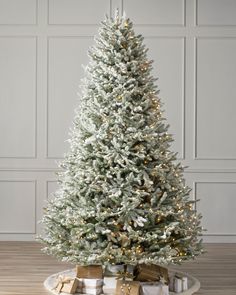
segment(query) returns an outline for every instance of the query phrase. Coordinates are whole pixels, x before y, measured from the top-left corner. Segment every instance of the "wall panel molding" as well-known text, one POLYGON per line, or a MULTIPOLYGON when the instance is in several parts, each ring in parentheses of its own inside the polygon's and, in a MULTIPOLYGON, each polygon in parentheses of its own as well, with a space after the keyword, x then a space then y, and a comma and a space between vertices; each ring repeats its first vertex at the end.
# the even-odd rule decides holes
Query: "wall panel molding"
POLYGON ((195 25, 199 27, 235 27, 236 25, 236 20, 235 16, 236 12, 236 2, 233 0, 195 0, 195 25))
MULTIPOLYGON (((215 218, 214 222, 208 220, 210 216, 213 213, 213 209, 214 208, 218 205, 220 208, 220 204, 223 211, 224 203, 226 203, 227 207, 231 207, 235 208, 234 204, 230 203, 229 201, 224 198, 220 197, 217 203, 216 199, 212 201, 212 208, 209 207, 211 206, 204 206, 204 210, 206 209, 209 210, 208 214, 203 214, 203 219, 204 217, 206 223, 210 222, 210 228, 212 225, 212 223, 219 223, 219 218, 222 225, 226 224, 226 219, 227 217, 231 217, 232 221, 227 221, 227 231, 228 229, 228 225, 232 225, 233 228, 236 221, 235 214, 232 215, 226 214, 225 210, 222 212, 215 212, 218 214, 215 216, 211 216, 215 218), (222 200, 222 204, 218 203, 222 200)), ((225 185, 235 185, 234 193, 235 191, 236 193, 236 181, 223 181, 206 180, 202 181, 197 181, 193 182, 193 186, 194 192, 193 190, 194 198, 195 200, 199 199, 199 197, 201 198, 200 203, 197 203, 197 210, 199 210, 199 206, 201 207, 201 203, 203 202, 204 198, 210 197, 215 198, 216 196, 215 194, 207 195, 203 196, 197 196, 197 189, 198 185, 213 185, 211 186, 218 185, 216 186, 225 185)), ((230 236, 232 237, 236 237, 236 232, 229 232, 225 231, 213 232, 208 231, 202 235, 210 237, 212 236, 217 237, 226 237, 230 236)), ((234 199, 235 205, 236 203, 235 194, 229 194, 228 197, 234 199)), ((227 195, 227 190, 224 190, 225 194, 224 195, 225 198, 227 195)), ((200 208, 200 213, 202 209, 203 211, 203 208, 200 208)), ((218 190, 219 192, 219 187, 218 190)), ((207 230, 207 225, 206 228, 207 230)))
POLYGON ((38 23, 38 1, 40 0, 0 0, 0 26, 10 26, 14 25, 15 26, 23 26, 21 25, 28 26, 37 25, 38 23))
POLYGON ((64 25, 69 26, 73 25, 86 26, 91 25, 95 26, 99 25, 101 19, 103 19, 106 13, 110 15, 111 14, 112 0, 102 0, 94 2, 94 0, 80 0, 80 2, 72 0, 48 0, 48 25, 64 25))
POLYGON ((137 0, 122 0, 122 12, 124 12, 131 17, 135 25, 142 26, 154 26, 161 27, 165 26, 178 27, 184 27, 186 23, 186 0, 151 0, 147 1, 137 0), (178 10, 179 15, 174 15, 178 10), (163 9, 158 9, 161 7, 163 9))
MULTIPOLYGON (((50 147, 50 143, 55 142, 55 131, 50 134, 50 118, 57 116, 55 109, 53 109, 53 114, 54 115, 50 116, 50 82, 51 70, 53 70, 53 66, 50 67, 50 42, 53 46, 52 42, 65 42, 64 44, 70 50, 69 46, 69 42, 74 42, 71 47, 71 49, 74 53, 75 47, 82 46, 82 43, 85 42, 85 52, 83 49, 83 56, 87 57, 87 50, 89 45, 92 41, 93 36, 59 36, 61 37, 50 36, 47 40, 47 59, 48 57, 47 66, 48 64, 47 73, 47 124, 46 149, 47 153, 46 157, 49 159, 63 159, 63 153, 65 153, 69 147, 64 145, 65 150, 64 148, 63 152, 61 147, 63 143, 59 138, 57 145, 56 143, 56 148, 60 148, 59 152, 53 150, 55 147, 50 147), (74 44, 78 42, 78 44, 74 44)), ((73 77, 73 79, 79 82, 75 82, 77 87, 74 91, 74 96, 71 92, 70 98, 73 99, 73 109, 69 119, 70 123, 66 122, 66 126, 63 126, 66 134, 63 135, 68 137, 65 139, 69 138, 69 128, 70 128, 75 115, 74 110, 75 107, 78 107, 78 97, 76 94, 79 89, 80 82, 79 75, 82 77, 84 73, 81 63, 85 64, 84 63, 84 58, 80 58, 79 53, 78 58, 81 62, 76 69, 73 70, 77 72, 73 77)), ((67 63, 64 63, 64 65, 59 67, 63 76, 63 67, 67 67, 67 63)), ((69 60, 71 67, 76 61, 69 60)), ((61 87, 61 83, 59 83, 53 88, 61 87)), ((59 46, 55 46, 52 50, 58 50, 59 46)), ((66 51, 62 50, 60 54, 64 55, 66 51)), ((56 102, 55 99, 58 99, 58 96, 54 96, 54 103, 56 102)), ((55 51, 52 55, 53 58, 55 58, 55 51)), ((54 74, 59 72, 54 69, 54 74)), ((56 124, 51 123, 52 126, 54 124, 54 129, 56 124)), ((60 79, 60 75, 59 77, 54 79, 60 79)), ((67 106, 68 104, 68 97, 67 99, 67 106)), ((68 108, 66 112, 69 112, 68 108)), ((70 58, 71 54, 68 55, 70 58)), ((75 51, 76 53, 80 51, 75 51)))
POLYGON ((0 56, 0 75, 2 83, 0 93, 3 112, 0 117, 0 132, 2 137, 4 133, 5 140, 0 147, 0 158, 26 159, 35 159, 37 155, 37 79, 37 37, 29 36, 0 36, 2 60, 0 56), (26 101, 24 102, 19 101, 19 96, 26 101), (8 134, 5 133, 6 125, 9 130, 8 134), (24 73, 21 74, 22 68, 24 68, 23 63, 25 64, 24 73), (13 116, 14 120, 9 120, 9 115, 13 116), (32 138, 27 138, 30 130, 32 138), (25 147, 23 147, 24 141, 26 141, 25 147), (28 149, 31 144, 31 150, 28 149), (1 73, 1 69, 5 71, 1 73), (28 77, 25 76, 27 72, 28 77), (13 124, 11 127, 9 123, 13 124))
POLYGON ((2 179, 0 182, 1 197, 0 220, 0 234, 36 234, 37 212, 37 201, 36 180, 28 179, 2 179), (31 188, 29 186, 28 197, 27 194, 26 187, 21 186, 24 184, 28 184, 31 188), (3 228, 5 223, 11 229, 9 230, 1 228, 1 225, 3 228), (7 198, 4 203, 4 193, 7 194, 7 198), (23 226, 29 226, 28 229, 23 230, 23 226), (28 219, 30 218, 29 209, 32 213, 31 220, 28 219), (25 197, 27 197, 27 202, 23 203, 25 197), (10 202, 11 197, 16 200, 10 202), (27 206, 29 206, 29 202, 31 202, 31 208, 27 206), (16 199, 20 198, 21 201, 16 199), (21 197, 19 194, 23 194, 21 197), (30 194, 33 193, 33 195, 30 194))
MULTIPOLYGON (((236 157, 224 156, 226 157, 218 156, 219 157, 213 156, 198 156, 198 146, 199 140, 198 136, 199 132, 198 127, 198 120, 203 119, 202 117, 200 118, 198 114, 199 110, 198 103, 199 98, 198 89, 198 83, 199 65, 198 67, 199 58, 198 53, 199 49, 198 45, 200 41, 218 41, 220 46, 221 41, 225 42, 226 41, 235 41, 234 45, 236 49, 236 37, 214 37, 209 36, 205 37, 198 37, 194 39, 195 44, 194 49, 194 135, 194 144, 193 146, 194 160, 213 161, 235 161, 236 157)), ((222 109, 220 110, 222 114, 228 116, 224 119, 226 120, 229 115, 227 111, 222 111, 223 107, 222 103, 222 109)), ((222 57, 228 58, 230 54, 223 54, 222 57)), ((210 123, 212 119, 212 114, 209 113, 209 118, 211 118, 208 123, 210 123)), ((215 106, 213 102, 212 107, 215 113, 216 104, 215 106)), ((226 84, 230 77, 225 76, 226 79, 225 84, 226 84)), ((221 88, 223 87, 225 81, 221 81, 221 88)), ((212 50, 216 51, 216 46, 212 46, 212 50)), ((231 93, 232 98, 231 102, 233 102, 234 95, 231 93)), ((217 121, 220 122, 221 116, 219 116, 217 121)), ((219 135, 223 136, 222 133, 219 129, 219 135)), ((234 83, 231 81, 231 85, 233 88, 234 83)), ((215 87, 217 89, 218 85, 220 85, 218 82, 215 87)), ((232 47, 232 44, 229 44, 228 48, 232 47)), ((218 68, 222 71, 223 66, 218 68)), ((235 73, 231 75, 232 77, 236 74, 236 70, 235 73)), ((210 60, 210 55, 206 59, 210 60)), ((233 107, 229 105, 229 110, 233 107)), ((213 136, 212 135, 209 131, 209 136, 213 136)), ((236 66, 236 58, 234 62, 236 66)), ((222 48, 219 52, 222 53, 222 48)), ((212 81, 212 76, 209 82, 212 81)), ((203 90, 206 91, 206 86, 203 90)), ((227 71, 230 69, 228 68, 225 70, 227 71)), ((222 153, 229 154, 222 151, 222 153)), ((226 102, 223 103, 227 106, 226 102)), ((214 72, 218 69, 214 69, 214 72)), ((228 87, 224 89, 226 91, 228 87)), ((233 55, 235 52, 233 50, 233 55)), ((232 66, 233 70, 235 68, 232 66)), ((214 96, 214 101, 216 101, 214 96)), ((207 128, 207 125, 204 126, 207 128)), ((217 58, 216 60, 215 62, 217 62, 217 58)), ((213 65, 211 64, 209 67, 213 65)), ((214 88, 212 85, 212 89, 214 88)), ((230 118, 232 119, 232 115, 230 118)), ((229 98, 228 101, 230 102, 229 98)), ((210 141, 207 142, 210 143, 210 141)), ((210 100, 210 96, 209 97, 210 100)))

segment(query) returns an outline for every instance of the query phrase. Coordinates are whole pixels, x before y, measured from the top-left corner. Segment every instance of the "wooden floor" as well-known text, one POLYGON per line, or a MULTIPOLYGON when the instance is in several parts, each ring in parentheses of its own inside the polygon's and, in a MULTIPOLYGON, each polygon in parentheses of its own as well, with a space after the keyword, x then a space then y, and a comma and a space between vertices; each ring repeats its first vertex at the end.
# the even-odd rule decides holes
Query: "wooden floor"
MULTIPOLYGON (((43 282, 48 275, 55 273, 73 267, 73 266, 65 263, 57 262, 54 258, 47 256, 40 251, 41 245, 35 242, 0 242, 0 295, 43 295, 48 293, 43 286, 43 282)), ((186 271, 199 279, 202 286, 200 290, 196 295, 211 295, 215 294, 220 295, 236 295, 236 244, 206 244, 205 247, 208 252, 193 262, 188 262, 177 269, 186 271)))

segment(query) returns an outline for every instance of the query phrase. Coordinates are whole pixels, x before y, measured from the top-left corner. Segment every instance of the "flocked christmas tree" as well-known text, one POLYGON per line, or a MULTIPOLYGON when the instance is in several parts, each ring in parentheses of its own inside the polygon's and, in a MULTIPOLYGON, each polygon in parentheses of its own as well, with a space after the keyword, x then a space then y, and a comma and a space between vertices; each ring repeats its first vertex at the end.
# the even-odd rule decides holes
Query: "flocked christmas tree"
POLYGON ((63 172, 59 174, 60 189, 54 194, 54 199, 48 203, 43 219, 44 233, 41 239, 46 245, 44 250, 62 260, 82 265, 97 264, 129 264, 146 263, 163 264, 176 263, 195 257, 203 251, 199 240, 202 230, 200 223, 201 216, 194 209, 194 203, 189 196, 190 190, 184 183, 182 166, 176 160, 176 154, 170 151, 171 137, 161 111, 161 104, 154 78, 151 76, 152 62, 147 59, 147 50, 143 44, 143 37, 134 33, 130 20, 117 16, 113 19, 107 18, 102 24, 96 44, 89 52, 90 60, 83 85, 80 107, 77 111, 70 141, 70 149, 61 165, 63 172))

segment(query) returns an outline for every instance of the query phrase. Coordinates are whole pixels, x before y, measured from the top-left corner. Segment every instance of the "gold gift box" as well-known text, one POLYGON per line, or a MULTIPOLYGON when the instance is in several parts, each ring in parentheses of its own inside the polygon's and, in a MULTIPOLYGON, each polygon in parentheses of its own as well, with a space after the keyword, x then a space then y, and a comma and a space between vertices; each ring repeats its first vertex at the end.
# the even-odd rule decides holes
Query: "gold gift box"
POLYGON ((77 265, 76 268, 76 274, 77 278, 81 278, 96 279, 102 279, 103 277, 103 269, 101 265, 91 265, 85 266, 77 265))

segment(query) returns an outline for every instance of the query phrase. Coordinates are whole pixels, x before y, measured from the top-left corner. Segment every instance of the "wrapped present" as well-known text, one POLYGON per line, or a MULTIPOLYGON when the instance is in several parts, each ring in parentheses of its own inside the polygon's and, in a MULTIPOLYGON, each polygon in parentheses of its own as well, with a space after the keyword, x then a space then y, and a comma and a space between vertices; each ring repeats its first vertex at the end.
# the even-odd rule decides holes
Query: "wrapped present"
POLYGON ((178 293, 181 292, 182 292, 182 280, 175 277, 174 280, 174 292, 178 293))
POLYGON ((188 281, 187 277, 182 277, 182 291, 184 291, 188 290, 188 281))
POLYGON ((136 281, 118 280, 117 279, 116 290, 115 294, 118 295, 139 295, 140 291, 140 282, 136 281))
POLYGON ((64 276, 63 275, 59 275, 57 278, 56 286, 52 289, 54 289, 59 293, 63 292, 71 294, 77 293, 76 292, 78 284, 77 278, 73 278, 64 276))
POLYGON ((104 290, 103 288, 103 295, 115 295, 116 289, 106 289, 104 290))
POLYGON ((115 292, 116 285, 117 281, 117 278, 113 276, 105 276, 104 279, 103 289, 103 293, 107 295, 110 294, 114 294, 115 292))
POLYGON ((151 281, 149 282, 156 281, 160 281, 161 277, 162 278, 168 283, 169 280, 168 271, 167 269, 158 265, 150 264, 151 265, 143 264, 139 264, 135 267, 134 274, 135 278, 133 279, 136 281, 146 282, 151 281))
POLYGON ((78 279, 78 284, 77 291, 78 293, 87 294, 99 295, 99 294, 103 293, 103 279, 78 279))
POLYGON ((112 288, 108 289, 110 288, 106 288, 104 289, 103 287, 103 294, 106 295, 115 295, 116 293, 116 288, 112 288))
POLYGON ((174 291, 174 281, 175 277, 174 276, 170 276, 169 279, 169 291, 175 292, 174 291))
POLYGON ((162 282, 141 282, 141 290, 140 294, 143 295, 169 295, 169 289, 168 285, 167 285, 162 282))
POLYGON ((124 269, 124 264, 119 264, 111 265, 113 264, 108 264, 105 269, 105 276, 114 276, 118 273, 116 272, 123 271, 124 269))
POLYGON ((170 277, 169 290, 174 292, 179 293, 188 290, 188 280, 186 276, 182 276, 181 274, 177 274, 177 273, 170 277))
POLYGON ((93 265, 83 266, 77 265, 76 268, 76 275, 78 278, 95 279, 102 279, 103 277, 103 269, 101 265, 93 265))
POLYGON ((117 278, 115 276, 111 276, 109 277, 105 276, 104 279, 104 284, 103 289, 107 288, 109 289, 116 288, 117 278))
MULTIPOLYGON (((104 279, 104 283, 103 290, 104 294, 109 294, 114 293, 114 288, 116 287, 117 281, 117 280, 132 281, 133 281, 134 275, 133 277, 133 273, 128 271, 128 268, 124 268, 124 269, 119 271, 115 274, 112 275, 114 276, 105 276, 104 279)), ((132 271, 132 268, 131 269, 132 271)))
MULTIPOLYGON (((111 277, 112 276, 106 277, 105 275, 104 279, 103 292, 105 294, 114 294, 115 292, 116 287, 117 283, 117 280, 122 279, 126 281, 132 281, 132 279, 126 276, 128 275, 126 273, 125 277, 123 273, 120 275, 119 273, 116 278, 115 276, 111 277)), ((128 274, 130 274, 129 272, 128 274)))
POLYGON ((128 273, 132 273, 133 275, 134 266, 130 265, 119 264, 117 265, 109 265, 106 267, 104 276, 116 276, 118 272, 119 273, 120 273, 126 270, 128 273))

